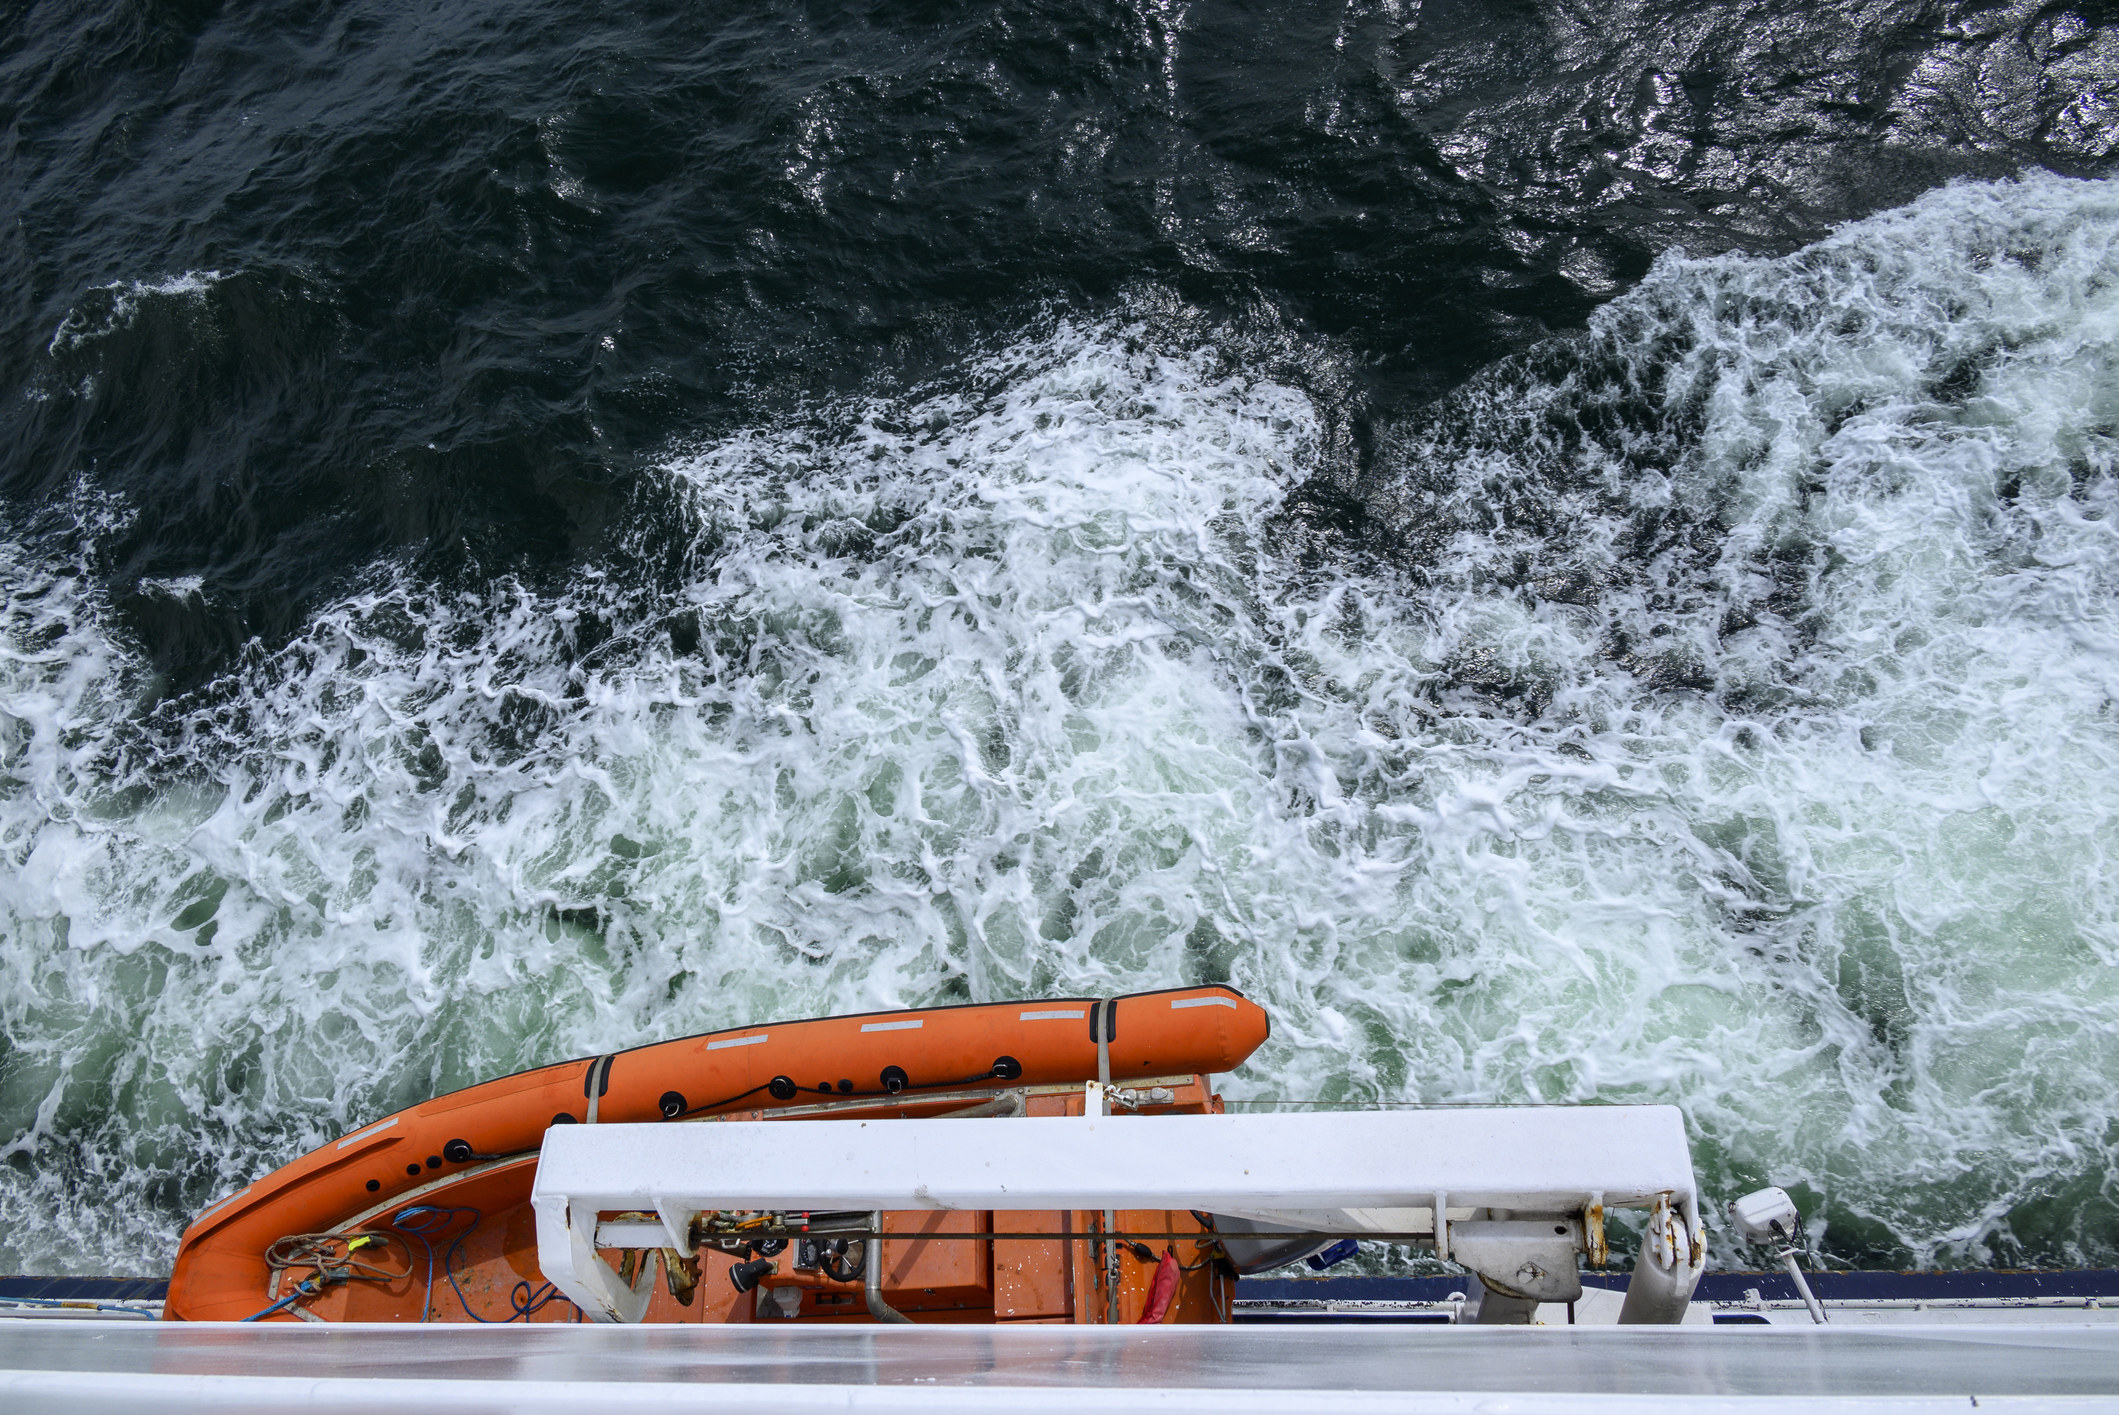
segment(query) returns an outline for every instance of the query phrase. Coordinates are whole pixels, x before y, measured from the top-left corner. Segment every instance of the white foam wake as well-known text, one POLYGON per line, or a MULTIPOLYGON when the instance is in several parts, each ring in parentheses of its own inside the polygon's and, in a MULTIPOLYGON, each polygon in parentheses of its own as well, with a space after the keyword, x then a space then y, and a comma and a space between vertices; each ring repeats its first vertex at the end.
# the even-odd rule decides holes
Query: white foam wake
POLYGON ((1117 327, 1067 327, 966 367, 949 391, 763 428, 671 457, 667 484, 696 527, 679 590, 612 563, 557 595, 506 584, 473 596, 390 577, 322 612, 297 643, 141 728, 138 667, 57 543, 8 545, 0 905, 1 1110, 15 1129, 0 1204, 17 1269, 155 1268, 187 1212, 265 1167, 387 1108, 511 1068, 741 1021, 907 1003, 1230 980, 1274 1011, 1275 1038, 1230 1094, 1327 1102, 1672 1099, 1688 1108, 1710 1190, 1776 1179, 1824 1196, 1844 1251, 1900 1257, 2111 1255, 2119 912, 2106 865, 2116 798, 2110 456, 2118 196, 2109 185, 2042 181, 1948 190, 1782 261, 1667 259, 1579 340, 1493 371, 1396 441, 1369 499, 1409 542, 1403 570, 1303 571, 1286 554, 1282 498, 1318 465, 1319 417, 1298 392, 1117 327))
POLYGON ((219 270, 187 271, 161 280, 111 282, 87 292, 79 307, 66 316, 54 332, 45 352, 55 355, 75 348, 132 324, 145 302, 158 297, 197 300, 228 276, 219 270))

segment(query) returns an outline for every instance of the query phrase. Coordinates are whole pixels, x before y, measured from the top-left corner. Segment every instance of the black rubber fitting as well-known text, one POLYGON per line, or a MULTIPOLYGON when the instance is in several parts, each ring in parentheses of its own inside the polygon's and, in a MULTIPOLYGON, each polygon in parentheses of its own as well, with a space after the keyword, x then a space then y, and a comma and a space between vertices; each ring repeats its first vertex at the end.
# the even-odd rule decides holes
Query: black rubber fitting
POLYGON ((901 1068, 894 1065, 884 1068, 880 1077, 882 1088, 888 1093, 894 1095, 904 1090, 909 1084, 909 1075, 901 1068))
POLYGON ((780 1075, 771 1079, 766 1088, 772 1098, 782 1101, 793 1099, 799 1092, 799 1086, 788 1076, 780 1075))
POLYGON ((665 1119, 674 1119, 685 1113, 688 1107, 685 1097, 679 1092, 672 1090, 663 1093, 658 1102, 659 1111, 665 1119))

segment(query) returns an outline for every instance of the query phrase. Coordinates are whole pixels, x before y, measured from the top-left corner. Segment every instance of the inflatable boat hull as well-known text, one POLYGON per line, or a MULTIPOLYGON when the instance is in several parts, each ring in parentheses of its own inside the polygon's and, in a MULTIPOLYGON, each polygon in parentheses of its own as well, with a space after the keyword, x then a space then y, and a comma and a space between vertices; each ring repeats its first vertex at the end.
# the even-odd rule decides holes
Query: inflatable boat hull
POLYGON ((522 1169, 525 1183, 544 1135, 554 1124, 674 1122, 779 1107, 892 1097, 1061 1084, 1096 1078, 1212 1073, 1235 1069, 1267 1039, 1265 1011, 1226 987, 1200 987, 1103 999, 1054 999, 913 1010, 768 1024, 699 1035, 528 1071, 444 1095, 358 1128, 204 1210, 183 1236, 172 1276, 166 1315, 184 1320, 242 1320, 269 1302, 275 1277, 264 1254, 282 1236, 342 1231, 366 1216, 420 1201, 455 1179, 522 1169))

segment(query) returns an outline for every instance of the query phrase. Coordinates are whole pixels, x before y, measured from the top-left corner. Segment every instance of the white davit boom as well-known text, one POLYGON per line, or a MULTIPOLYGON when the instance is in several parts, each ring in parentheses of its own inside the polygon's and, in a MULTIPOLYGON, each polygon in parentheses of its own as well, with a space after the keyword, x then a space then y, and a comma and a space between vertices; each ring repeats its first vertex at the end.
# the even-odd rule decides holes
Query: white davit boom
POLYGON ((1499 1290, 1538 1300, 1568 1300, 1579 1291, 1574 1252, 1602 1253, 1602 1212, 1611 1207, 1652 1207, 1652 1236, 1629 1293, 1630 1321, 1678 1321, 1704 1260, 1695 1186, 1681 1113, 1675 1107, 1522 1107, 1302 1114, 1042 1117, 1006 1120, 906 1119, 553 1127, 546 1135, 533 1191, 542 1272, 594 1319, 639 1321, 653 1277, 646 1264, 631 1292, 595 1254, 601 1211, 654 1211, 661 1220, 654 1244, 689 1254, 693 1218, 712 1210, 866 1210, 1197 1209, 1321 1232, 1420 1232, 1499 1290), (1547 1218, 1564 1221, 1564 1273, 1552 1252, 1561 1224, 1529 1224, 1547 1218), (1452 1210, 1504 1210, 1478 1221, 1452 1220, 1452 1210))

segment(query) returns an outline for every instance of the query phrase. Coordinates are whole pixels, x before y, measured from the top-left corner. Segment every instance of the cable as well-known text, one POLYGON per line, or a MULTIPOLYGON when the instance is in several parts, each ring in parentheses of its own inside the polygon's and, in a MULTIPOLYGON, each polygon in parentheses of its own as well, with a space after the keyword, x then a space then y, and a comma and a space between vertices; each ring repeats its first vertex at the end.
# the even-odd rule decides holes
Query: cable
MULTIPOLYGON (((509 1294, 510 1316, 503 1318, 486 1318, 474 1310, 462 1288, 454 1268, 461 1246, 482 1220, 481 1210, 467 1206, 438 1207, 421 1205, 402 1210, 391 1219, 394 1227, 422 1242, 428 1257, 426 1289, 420 1321, 430 1322, 434 1253, 431 1241, 463 1215, 470 1214, 470 1222, 456 1234, 441 1257, 442 1269, 466 1316, 482 1324, 509 1324, 518 1320, 525 1321, 555 1299, 572 1302, 550 1282, 536 1289, 527 1281, 519 1281, 509 1294)), ((576 1306, 575 1321, 581 1320, 581 1313, 576 1306)))
MULTIPOLYGON (((485 1324, 509 1324, 524 1314, 518 1309, 510 1317, 499 1319, 484 1318, 472 1310, 454 1272, 454 1259, 463 1242, 483 1218, 477 1210, 469 1210, 473 1215, 472 1222, 459 1233, 444 1255, 443 1262, 444 1271, 465 1313, 475 1321, 485 1324)), ((511 1291, 511 1307, 515 1306, 511 1291)))
MULTIPOLYGON (((993 1068, 985 1072, 956 1081, 928 1083, 917 1087, 908 1085, 900 1092, 859 1090, 848 1092, 837 1091, 830 1086, 795 1086, 796 1094, 815 1094, 839 1100, 890 1099, 907 1099, 907 1092, 945 1089, 950 1086, 978 1084, 990 1080, 1014 1080, 1016 1076, 1002 1076, 993 1068)), ((715 1111, 768 1089, 773 1082, 768 1081, 719 1101, 688 1107, 669 1119, 681 1120, 706 1112, 715 1111)), ((918 1096, 908 1098, 917 1102, 918 1096)))
POLYGON ((311 1291, 311 1280, 305 1280, 292 1291, 250 1316, 241 1319, 242 1322, 256 1322, 288 1306, 311 1291))
POLYGON ((1216 1243, 1200 1243, 1199 1248, 1201 1255, 1197 1261, 1188 1265, 1180 1264, 1180 1271, 1186 1273, 1194 1272, 1213 1265, 1221 1256, 1216 1243))
POLYGON ((679 1113, 674 1119, 680 1120, 692 1115, 718 1109, 744 1099, 768 1088, 772 1082, 768 1081, 719 1101, 691 1107, 679 1113))
MULTIPOLYGON (((516 1315, 506 1320, 511 1321, 519 1318, 527 1323, 531 1316, 554 1300, 569 1300, 554 1285, 548 1282, 542 1288, 534 1289, 529 1281, 523 1280, 516 1284, 510 1295, 510 1305, 516 1315)), ((578 1307, 575 1319, 579 1319, 578 1307)))
MULTIPOLYGON (((471 1213, 474 1228, 481 1217, 478 1210, 465 1207, 446 1207, 415 1205, 400 1211, 391 1218, 391 1226, 400 1232, 420 1241, 427 1257, 426 1280, 420 1322, 425 1323, 431 1321, 431 1308, 434 1255, 431 1238, 451 1225, 458 1214, 471 1213)), ((449 1251, 452 1255, 456 1248, 453 1244, 449 1251)), ((458 1294, 460 1301, 463 1295, 459 1287, 458 1294)))
POLYGON ((487 1318, 474 1311, 455 1273, 455 1259, 464 1242, 482 1221, 482 1212, 469 1206, 414 1205, 398 1211, 388 1222, 395 1232, 321 1233, 285 1235, 268 1246, 265 1259, 276 1274, 289 1268, 310 1267, 315 1271, 291 1291, 242 1321, 256 1322, 283 1310, 301 1298, 322 1292, 327 1286, 354 1280, 389 1282, 413 1276, 415 1269, 408 1240, 418 1240, 427 1259, 419 1322, 431 1322, 435 1258, 434 1241, 467 1214, 470 1220, 454 1236, 442 1256, 442 1268, 467 1318, 485 1324, 503 1324, 524 1319, 564 1295, 551 1283, 535 1289, 526 1281, 518 1283, 510 1295, 511 1317, 487 1318), (392 1237, 406 1245, 408 1265, 401 1273, 353 1256, 372 1245, 384 1245, 392 1237))
POLYGON ((1776 1256, 1790 1277, 1813 1322, 1817 1324, 1826 1324, 1828 1320, 1825 1310, 1813 1293, 1799 1264, 1798 1257, 1808 1249, 1801 1215, 1798 1211, 1794 1217, 1792 1234, 1783 1229, 1777 1220, 1770 1225, 1786 1242, 1776 1256))

